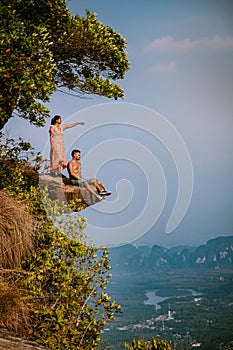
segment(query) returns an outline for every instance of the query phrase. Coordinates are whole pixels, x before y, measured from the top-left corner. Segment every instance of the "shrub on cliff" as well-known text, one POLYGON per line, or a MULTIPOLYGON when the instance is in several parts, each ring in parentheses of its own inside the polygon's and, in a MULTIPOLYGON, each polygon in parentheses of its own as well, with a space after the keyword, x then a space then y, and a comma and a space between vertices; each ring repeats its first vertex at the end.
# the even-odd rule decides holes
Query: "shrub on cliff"
MULTIPOLYGON (((86 219, 72 213, 65 213, 66 208, 61 206, 55 201, 51 201, 45 194, 42 201, 41 193, 35 175, 35 163, 33 171, 30 164, 34 160, 39 166, 38 157, 29 146, 21 140, 22 144, 12 142, 2 142, 0 147, 1 181, 0 190, 5 199, 1 210, 3 214, 7 212, 7 207, 18 209, 18 221, 12 218, 13 213, 11 209, 8 219, 5 215, 0 227, 7 236, 9 224, 16 227, 11 231, 13 243, 25 248, 14 261, 12 255, 6 255, 0 268, 0 303, 2 307, 8 294, 9 303, 2 312, 1 319, 3 326, 53 349, 86 349, 96 349, 101 339, 101 332, 107 320, 113 318, 114 312, 120 311, 120 306, 116 304, 106 292, 106 286, 110 277, 108 273, 110 268, 107 248, 98 249, 91 243, 85 233, 86 219), (22 235, 26 234, 28 229, 32 233, 33 245, 27 247, 26 241, 20 241, 22 235)), ((6 254, 6 250, 11 248, 11 242, 9 238, 8 249, 5 243, 0 254, 6 254)))
POLYGON ((170 344, 165 340, 157 340, 156 337, 153 337, 151 341, 148 341, 133 339, 132 344, 125 343, 125 348, 129 350, 172 350, 172 348, 170 344))

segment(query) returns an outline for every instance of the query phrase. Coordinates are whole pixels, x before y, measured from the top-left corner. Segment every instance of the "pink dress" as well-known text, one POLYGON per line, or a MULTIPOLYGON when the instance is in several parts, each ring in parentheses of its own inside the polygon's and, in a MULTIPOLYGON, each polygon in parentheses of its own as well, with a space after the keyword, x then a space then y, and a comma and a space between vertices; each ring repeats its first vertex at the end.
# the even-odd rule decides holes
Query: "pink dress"
POLYGON ((64 125, 60 125, 56 126, 55 125, 51 125, 49 129, 50 139, 50 164, 49 171, 53 172, 57 172, 60 173, 66 166, 65 148, 63 140, 63 131, 65 130, 65 126, 64 125))

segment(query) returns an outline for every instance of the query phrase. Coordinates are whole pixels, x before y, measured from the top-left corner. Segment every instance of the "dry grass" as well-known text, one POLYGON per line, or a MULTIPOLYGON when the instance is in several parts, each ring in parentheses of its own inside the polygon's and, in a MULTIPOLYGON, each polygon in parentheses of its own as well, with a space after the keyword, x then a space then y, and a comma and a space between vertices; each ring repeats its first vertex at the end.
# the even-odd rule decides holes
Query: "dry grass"
POLYGON ((18 334, 22 336, 27 336, 29 317, 29 311, 27 306, 23 298, 19 293, 16 287, 12 285, 7 283, 7 281, 0 278, 0 327, 3 327, 18 334))
POLYGON ((33 249, 33 222, 31 216, 22 202, 18 202, 7 194, 5 191, 0 191, 0 327, 4 327, 21 335, 27 335, 29 315, 29 312, 26 301, 22 296, 17 285, 18 276, 22 262, 33 249))
POLYGON ((33 250, 33 227, 32 218, 23 204, 18 202, 11 197, 4 191, 0 191, 0 268, 7 269, 14 269, 20 267, 22 261, 26 256, 29 252, 33 250))

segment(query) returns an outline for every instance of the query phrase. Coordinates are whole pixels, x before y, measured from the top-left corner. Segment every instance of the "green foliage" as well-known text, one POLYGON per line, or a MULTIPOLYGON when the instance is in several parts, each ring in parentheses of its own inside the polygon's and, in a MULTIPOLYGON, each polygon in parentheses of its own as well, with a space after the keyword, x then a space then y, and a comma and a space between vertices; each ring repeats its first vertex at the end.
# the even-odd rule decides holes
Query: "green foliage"
POLYGON ((0 7, 1 24, 0 35, 0 71, 1 77, 0 102, 0 128, 1 130, 14 111, 20 116, 39 126, 45 125, 45 118, 49 116, 49 110, 41 103, 48 102, 51 95, 56 88, 70 89, 78 93, 89 93, 101 95, 111 98, 124 97, 124 92, 120 86, 112 82, 112 80, 121 79, 129 68, 129 62, 125 51, 126 43, 124 38, 110 27, 104 25, 97 20, 97 16, 88 12, 86 18, 77 15, 72 16, 66 4, 66 0, 51 1, 41 0, 34 1, 28 0, 2 0, 0 7))
POLYGON ((38 246, 35 253, 26 261, 22 268, 31 273, 27 280, 27 287, 26 292, 31 305, 30 336, 38 342, 48 346, 52 349, 94 349, 101 340, 100 333, 108 318, 112 319, 114 310, 118 311, 119 307, 105 292, 107 281, 105 273, 110 269, 108 262, 108 257, 106 249, 101 248, 101 255, 97 253, 98 248, 89 246, 85 243, 81 233, 85 224, 82 218, 75 217, 72 219, 66 217, 64 223, 68 232, 72 226, 80 228, 78 232, 75 228, 76 238, 69 238, 66 232, 59 230, 54 230, 54 226, 53 221, 44 223, 40 230, 38 237, 38 246))
POLYGON ((37 170, 39 170, 43 162, 40 152, 35 152, 30 143, 25 141, 21 137, 16 141, 13 139, 5 139, 4 135, 0 134, 0 179, 1 177, 0 189, 6 189, 11 195, 23 200, 28 199, 31 197, 30 191, 37 191, 38 181, 38 174, 37 170))
MULTIPOLYGON (((39 25, 33 24, 29 25, 28 20, 22 17, 20 12, 15 5, 21 1, 3 1, 2 0, 0 10, 0 15, 2 19, 0 33, 0 43, 1 47, 0 60, 1 88, 0 92, 1 96, 0 113, 1 117, 0 122, 0 130, 11 116, 14 109, 18 111, 19 115, 29 120, 30 122, 39 126, 44 124, 44 118, 48 115, 48 111, 38 100, 45 102, 49 101, 49 97, 56 87, 53 77, 57 68, 50 49, 52 43, 46 28, 43 24, 39 25)), ((22 10, 26 7, 21 2, 22 10)))
POLYGON ((170 344, 165 340, 159 340, 158 342, 154 336, 151 341, 146 341, 134 339, 133 340, 131 345, 127 343, 125 343, 125 348, 129 350, 172 350, 172 348, 170 344))
POLYGON ((60 43, 62 47, 59 51, 59 47, 54 48, 54 55, 58 64, 58 84, 65 87, 78 91, 97 94, 116 98, 124 96, 124 92, 118 85, 111 82, 110 79, 116 80, 124 78, 124 73, 129 69, 129 64, 125 50, 126 42, 124 38, 110 27, 104 25, 97 20, 97 15, 87 11, 87 17, 75 16, 72 20, 72 24, 71 29, 67 27, 66 38, 66 44, 60 43), (72 67, 67 64, 68 60, 72 60, 72 67), (61 59, 64 54, 67 58, 65 62, 61 59))
MULTIPOLYGON (((15 144, 11 140, 0 146, 0 162, 4 164, 0 189, 7 191, 19 201, 23 201, 34 218, 34 250, 22 264, 21 270, 15 271, 15 278, 10 271, 10 279, 17 291, 18 295, 22 297, 29 312, 29 323, 27 321, 28 337, 53 349, 96 349, 98 344, 101 340, 101 332, 108 319, 112 319, 115 312, 120 312, 120 306, 116 304, 106 292, 106 288, 110 274, 109 258, 107 249, 103 247, 99 249, 92 244, 85 233, 86 218, 72 213, 67 213, 67 208, 49 199, 46 193, 42 196, 38 183, 38 179, 34 178, 30 182, 28 172, 24 170, 29 167, 28 160, 33 152, 27 143, 15 144), (13 162, 10 156, 19 152, 20 147, 22 151, 21 158, 13 162), (9 166, 9 171, 7 174, 7 166, 9 166)), ((3 273, 7 276, 7 270, 3 273)))

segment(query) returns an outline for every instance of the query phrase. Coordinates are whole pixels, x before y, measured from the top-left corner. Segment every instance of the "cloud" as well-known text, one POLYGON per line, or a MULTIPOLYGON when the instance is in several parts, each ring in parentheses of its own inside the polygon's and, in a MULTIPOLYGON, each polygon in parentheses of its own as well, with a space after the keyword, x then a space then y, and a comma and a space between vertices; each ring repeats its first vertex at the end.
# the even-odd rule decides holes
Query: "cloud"
POLYGON ((175 70, 176 66, 176 63, 174 62, 171 62, 167 63, 162 63, 156 64, 152 66, 148 67, 147 71, 150 73, 155 74, 165 73, 169 73, 175 70))
POLYGON ((155 40, 149 43, 145 48, 145 52, 169 53, 187 54, 191 52, 226 52, 233 51, 233 37, 231 36, 223 38, 219 36, 216 36, 212 38, 204 37, 200 38, 196 40, 191 40, 190 38, 186 38, 182 40, 176 40, 171 36, 166 36, 155 40))

